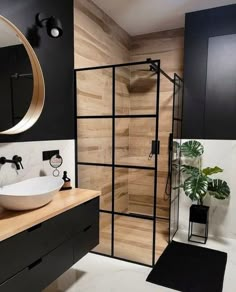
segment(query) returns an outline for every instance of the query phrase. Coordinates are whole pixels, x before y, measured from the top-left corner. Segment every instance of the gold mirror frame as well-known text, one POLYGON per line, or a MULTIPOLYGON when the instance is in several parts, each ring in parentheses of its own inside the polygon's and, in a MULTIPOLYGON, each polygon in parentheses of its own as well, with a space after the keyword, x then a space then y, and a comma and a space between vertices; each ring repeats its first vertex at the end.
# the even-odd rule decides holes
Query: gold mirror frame
POLYGON ((22 32, 12 23, 4 17, 0 15, 0 21, 2 21, 10 27, 15 31, 17 36, 21 41, 25 48, 28 54, 30 61, 32 69, 33 81, 33 88, 32 99, 28 110, 22 120, 15 125, 11 128, 7 130, 0 132, 0 135, 11 135, 21 133, 27 130, 33 126, 39 118, 42 112, 44 104, 45 96, 45 87, 43 75, 41 67, 37 57, 33 49, 28 41, 22 32))

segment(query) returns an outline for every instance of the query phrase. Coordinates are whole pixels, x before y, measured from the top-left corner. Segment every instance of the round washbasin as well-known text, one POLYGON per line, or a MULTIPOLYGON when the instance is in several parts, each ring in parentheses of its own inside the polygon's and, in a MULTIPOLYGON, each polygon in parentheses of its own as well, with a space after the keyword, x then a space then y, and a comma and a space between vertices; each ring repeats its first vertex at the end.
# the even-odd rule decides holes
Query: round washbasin
POLYGON ((48 176, 38 177, 29 179, 13 184, 5 186, 0 188, 0 205, 6 209, 13 210, 19 210, 17 211, 28 210, 38 208, 47 204, 52 200, 54 195, 59 191, 62 186, 64 182, 60 177, 48 176))

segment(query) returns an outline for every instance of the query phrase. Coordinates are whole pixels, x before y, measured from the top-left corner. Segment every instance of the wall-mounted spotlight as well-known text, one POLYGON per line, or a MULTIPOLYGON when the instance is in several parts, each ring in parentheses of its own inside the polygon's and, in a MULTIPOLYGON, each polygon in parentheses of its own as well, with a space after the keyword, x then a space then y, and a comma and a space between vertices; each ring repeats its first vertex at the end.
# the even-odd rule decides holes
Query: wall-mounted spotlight
POLYGON ((62 36, 63 32, 61 21, 57 18, 53 16, 48 17, 44 17, 44 16, 42 13, 38 13, 36 16, 36 22, 38 26, 42 27, 46 26, 47 32, 50 37, 55 38, 62 36))

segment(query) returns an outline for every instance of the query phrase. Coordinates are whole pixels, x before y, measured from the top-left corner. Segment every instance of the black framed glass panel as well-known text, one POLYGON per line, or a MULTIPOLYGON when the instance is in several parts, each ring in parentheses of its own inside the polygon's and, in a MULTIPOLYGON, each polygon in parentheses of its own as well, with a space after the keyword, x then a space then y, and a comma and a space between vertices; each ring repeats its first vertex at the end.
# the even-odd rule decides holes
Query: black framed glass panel
POLYGON ((141 263, 148 265, 152 265, 153 231, 153 221, 144 219, 116 215, 114 219, 114 256, 136 262, 141 263))
POLYGON ((94 248, 93 251, 99 253, 112 256, 112 215, 107 213, 101 212, 100 213, 99 232, 99 245, 94 248))
POLYGON ((100 201, 100 210, 111 211, 112 211, 112 169, 111 167, 107 167, 92 165, 78 165, 78 184, 79 188, 85 189, 98 190, 101 192, 100 201))
POLYGON ((152 151, 152 141, 156 141, 155 140, 156 118, 133 118, 115 118, 115 162, 117 165, 121 165, 147 167, 155 167, 155 155, 150 155, 152 151))
POLYGON ((94 70, 85 70, 76 72, 77 84, 77 95, 79 95, 77 102, 77 116, 81 117, 84 116, 108 116, 112 114, 112 69, 108 68, 100 69, 99 68, 94 70))
POLYGON ((97 119, 77 119, 77 133, 78 141, 77 139, 78 146, 77 153, 79 162, 99 163, 108 164, 112 164, 112 119, 97 119))

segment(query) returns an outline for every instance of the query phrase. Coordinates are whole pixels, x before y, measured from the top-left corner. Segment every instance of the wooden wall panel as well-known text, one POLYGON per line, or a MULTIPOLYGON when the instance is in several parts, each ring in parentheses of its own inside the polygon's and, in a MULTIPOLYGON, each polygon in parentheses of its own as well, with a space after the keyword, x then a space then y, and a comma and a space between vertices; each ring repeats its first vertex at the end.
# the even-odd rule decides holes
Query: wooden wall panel
POLYGON ((74 0, 74 41, 75 63, 75 68, 105 65, 106 64, 110 64, 127 62, 129 59, 130 36, 123 30, 108 16, 90 0, 74 0))
POLYGON ((143 35, 137 36, 132 38, 131 45, 130 57, 131 61, 145 60, 146 58, 159 59, 161 60, 161 66, 164 71, 171 75, 175 72, 181 74, 183 70, 183 58, 184 34, 184 29, 180 28, 182 29, 178 29, 160 32, 143 35))

